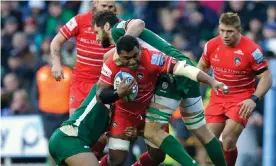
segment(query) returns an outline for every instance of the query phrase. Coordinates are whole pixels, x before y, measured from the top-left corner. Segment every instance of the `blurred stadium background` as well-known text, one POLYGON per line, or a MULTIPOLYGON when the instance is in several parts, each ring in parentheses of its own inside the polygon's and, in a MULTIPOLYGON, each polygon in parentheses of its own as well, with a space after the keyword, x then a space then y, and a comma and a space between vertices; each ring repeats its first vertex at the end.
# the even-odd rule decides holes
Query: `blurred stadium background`
MULTIPOLYGON (((41 118, 42 113, 39 109, 37 84, 36 80, 37 72, 42 66, 48 63, 49 49, 50 42, 61 26, 65 24, 70 18, 79 13, 84 13, 91 9, 90 1, 64 1, 1 1, 1 123, 1 162, 4 166, 17 165, 49 165, 47 158, 47 141, 44 136, 44 130, 41 118)), ((230 11, 238 13, 241 19, 243 29, 242 33, 261 45, 273 73, 273 87, 259 104, 238 142, 239 154, 237 166, 273 166, 276 162, 276 3, 272 1, 267 2, 262 1, 162 1, 116 1, 119 16, 123 19, 139 18, 144 20, 147 28, 152 30, 181 50, 196 63, 200 58, 205 42, 218 34, 217 29, 219 15, 223 12, 230 11)), ((200 160, 200 150, 197 142, 186 129, 177 112, 171 120, 172 134, 177 137, 193 157, 200 160)), ((76 57, 74 38, 65 43, 62 49, 62 56, 63 64, 73 69, 76 57)), ((141 138, 133 146, 126 165, 130 165, 146 149, 141 138)), ((202 94, 205 103, 208 103, 210 89, 202 84, 202 94)), ((178 165, 168 157, 163 165, 178 165)), ((51 123, 59 123, 54 118, 51 123)), ((55 100, 56 96, 48 100, 55 100)))

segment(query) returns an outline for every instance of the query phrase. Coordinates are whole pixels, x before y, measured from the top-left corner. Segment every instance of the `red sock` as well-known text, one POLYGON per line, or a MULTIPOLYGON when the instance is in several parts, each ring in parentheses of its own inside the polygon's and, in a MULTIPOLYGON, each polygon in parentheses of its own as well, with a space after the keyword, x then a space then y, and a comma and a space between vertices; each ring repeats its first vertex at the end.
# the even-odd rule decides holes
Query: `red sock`
POLYGON ((238 153, 237 148, 234 149, 229 151, 224 151, 224 155, 227 163, 227 166, 235 166, 236 161, 238 153))
POLYGON ((139 158, 138 161, 137 161, 131 166, 157 166, 162 163, 156 163, 158 162, 151 160, 153 159, 150 159, 148 152, 143 153, 139 158))
POLYGON ((101 159, 100 166, 108 166, 108 160, 107 162, 108 156, 108 154, 107 154, 101 159))
POLYGON ((103 156, 103 151, 105 147, 105 144, 101 143, 102 142, 97 141, 95 145, 91 148, 92 152, 94 153, 98 160, 102 160, 101 159, 103 156))

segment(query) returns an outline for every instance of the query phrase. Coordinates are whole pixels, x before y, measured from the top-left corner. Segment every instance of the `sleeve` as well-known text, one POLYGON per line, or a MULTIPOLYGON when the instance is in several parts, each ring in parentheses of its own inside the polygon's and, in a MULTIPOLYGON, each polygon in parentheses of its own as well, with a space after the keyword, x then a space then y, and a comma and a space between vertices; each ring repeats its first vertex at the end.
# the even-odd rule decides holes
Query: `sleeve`
POLYGON ((114 78, 114 76, 111 69, 110 58, 103 64, 101 71, 101 73, 100 80, 109 85, 113 86, 114 78))
POLYGON ((60 28, 59 32, 67 39, 68 39, 77 35, 79 31, 79 16, 74 16, 76 17, 71 18, 65 25, 60 28))
POLYGON ((260 47, 256 47, 250 55, 249 54, 251 61, 251 66, 253 70, 257 75, 260 74, 268 68, 268 65, 266 60, 264 60, 263 52, 262 51, 260 47))
POLYGON ((171 57, 167 56, 161 52, 152 52, 151 55, 150 63, 152 67, 156 71, 159 73, 169 73, 170 69, 171 66, 174 59, 171 57))
POLYGON ((124 36, 126 28, 128 22, 126 21, 122 21, 114 25, 114 27, 113 27, 111 32, 113 33, 111 33, 112 35, 113 40, 114 38, 115 44, 121 36, 124 36))
POLYGON ((204 47, 204 50, 201 57, 203 61, 207 64, 210 64, 210 57, 208 51, 208 43, 210 42, 207 42, 204 47))

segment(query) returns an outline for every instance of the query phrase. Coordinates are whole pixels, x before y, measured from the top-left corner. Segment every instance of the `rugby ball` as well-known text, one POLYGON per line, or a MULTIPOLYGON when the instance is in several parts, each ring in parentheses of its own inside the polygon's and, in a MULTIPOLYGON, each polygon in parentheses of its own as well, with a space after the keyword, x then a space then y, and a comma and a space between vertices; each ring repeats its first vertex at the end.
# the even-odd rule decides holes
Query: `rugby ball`
POLYGON ((123 100, 127 101, 131 101, 135 100, 136 96, 137 98, 138 90, 138 85, 134 77, 130 74, 126 72, 121 71, 117 73, 114 78, 114 88, 116 91, 118 87, 122 80, 123 81, 126 77, 126 83, 127 83, 134 79, 135 81, 135 83, 132 89, 132 92, 128 95, 123 98, 123 100))

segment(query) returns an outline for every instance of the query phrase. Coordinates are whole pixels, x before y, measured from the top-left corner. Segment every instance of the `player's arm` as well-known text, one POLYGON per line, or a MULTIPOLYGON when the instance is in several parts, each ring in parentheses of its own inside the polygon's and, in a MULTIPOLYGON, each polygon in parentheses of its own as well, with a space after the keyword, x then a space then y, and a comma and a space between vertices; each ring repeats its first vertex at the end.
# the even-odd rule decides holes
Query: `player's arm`
POLYGON ((143 20, 139 19, 133 19, 129 21, 128 21, 125 28, 126 30, 125 35, 130 35, 134 37, 138 37, 143 31, 145 27, 145 22, 143 20))
POLYGON ((62 67, 61 60, 61 47, 63 43, 67 41, 67 39, 59 32, 54 38, 51 43, 50 46, 50 50, 52 61, 52 74, 54 78, 58 81, 62 78, 64 78, 62 67))
POLYGON ((209 69, 210 69, 210 65, 207 63, 201 58, 200 59, 197 65, 197 68, 200 69, 200 70, 206 72, 204 73, 208 73, 209 69))
POLYGON ((270 70, 266 69, 268 70, 263 71, 261 74, 257 75, 257 77, 259 80, 259 82, 257 86, 256 90, 254 94, 254 96, 258 97, 259 99, 263 98, 263 97, 272 86, 272 75, 270 71, 270 70))
MULTIPOLYGON (((204 47, 204 52, 203 52, 201 57, 197 65, 197 69, 198 68, 206 73, 208 73, 208 72, 210 68, 210 63, 208 49, 208 45, 210 48, 210 43, 209 45, 208 43, 210 42, 207 42, 204 47)), ((210 49, 209 47, 209 51, 210 49)))
POLYGON ((272 77, 271 73, 268 68, 267 61, 264 60, 263 53, 261 50, 261 48, 257 47, 251 54, 250 56, 251 60, 251 66, 254 71, 256 75, 259 80, 259 82, 258 84, 255 92, 251 99, 256 102, 264 96, 269 89, 271 88, 272 84, 272 77), (257 101, 255 101, 256 99, 257 101))

